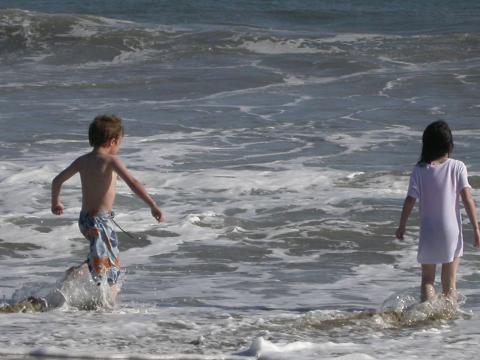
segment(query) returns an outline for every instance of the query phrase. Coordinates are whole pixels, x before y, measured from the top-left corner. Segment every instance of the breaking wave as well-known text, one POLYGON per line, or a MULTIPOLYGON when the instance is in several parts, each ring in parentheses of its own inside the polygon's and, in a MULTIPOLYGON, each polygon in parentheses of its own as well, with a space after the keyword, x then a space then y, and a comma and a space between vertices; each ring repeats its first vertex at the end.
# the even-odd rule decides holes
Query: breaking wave
POLYGON ((339 56, 349 57, 360 54, 371 56, 383 62, 416 63, 431 62, 433 53, 435 59, 450 60, 462 57, 473 57, 479 55, 478 46, 480 38, 477 34, 462 34, 408 36, 346 33, 342 34, 314 33, 291 34, 265 29, 246 27, 209 26, 201 25, 186 27, 159 25, 150 25, 90 15, 60 14, 51 14, 15 9, 0 10, 0 62, 12 63, 17 62, 40 61, 45 64, 58 65, 73 65, 89 63, 104 63, 113 64, 149 61, 168 63, 182 58, 208 56, 220 53, 250 54, 268 56, 295 54, 332 57, 339 56), (456 43, 456 48, 445 48, 444 43, 456 43), (383 50, 379 52, 379 44, 384 44, 383 50))

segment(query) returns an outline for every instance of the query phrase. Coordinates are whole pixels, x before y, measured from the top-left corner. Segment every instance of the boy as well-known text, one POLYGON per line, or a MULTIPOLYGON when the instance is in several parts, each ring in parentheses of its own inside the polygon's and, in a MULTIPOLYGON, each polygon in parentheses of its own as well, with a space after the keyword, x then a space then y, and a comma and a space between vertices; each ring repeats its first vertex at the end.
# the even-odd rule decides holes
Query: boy
MULTIPOLYGON (((82 190, 82 208, 79 219, 79 226, 82 233, 90 242, 90 252, 86 261, 93 280, 99 285, 105 278, 110 286, 113 301, 115 300, 118 290, 117 282, 120 272, 118 241, 111 222, 113 215, 112 209, 115 198, 117 175, 125 181, 132 191, 150 207, 152 216, 159 222, 164 221, 164 216, 161 210, 139 181, 135 179, 117 156, 123 138, 124 132, 121 119, 112 115, 98 115, 89 126, 89 141, 93 149, 90 153, 81 156, 54 178, 52 185, 52 200, 51 209, 53 214, 60 215, 64 213, 64 207, 59 198, 62 184, 78 172, 81 178, 82 190)), ((76 271, 84 270, 73 268, 67 272, 67 277, 74 276, 76 271)))

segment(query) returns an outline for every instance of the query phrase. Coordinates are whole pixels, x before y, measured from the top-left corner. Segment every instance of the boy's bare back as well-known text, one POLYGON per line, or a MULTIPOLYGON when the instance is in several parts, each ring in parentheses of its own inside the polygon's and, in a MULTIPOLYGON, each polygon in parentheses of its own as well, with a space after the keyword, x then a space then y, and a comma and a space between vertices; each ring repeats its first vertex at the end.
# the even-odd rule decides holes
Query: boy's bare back
POLYGON ((151 210, 152 216, 159 221, 163 221, 164 217, 162 212, 155 202, 146 191, 142 184, 134 177, 116 155, 116 148, 112 151, 102 151, 102 149, 94 149, 93 151, 78 158, 55 178, 52 184, 52 212, 58 215, 63 213, 64 208, 59 199, 60 188, 63 183, 77 173, 80 173, 82 186, 82 210, 92 215, 104 211, 108 212, 112 211, 116 193, 116 189, 117 175, 121 177, 135 194, 148 204, 151 210))
POLYGON ((101 212, 112 212, 116 191, 117 173, 113 169, 113 165, 114 161, 113 156, 104 154, 99 154, 93 151, 76 159, 76 165, 80 174, 82 186, 82 210, 90 214, 95 214, 101 212))

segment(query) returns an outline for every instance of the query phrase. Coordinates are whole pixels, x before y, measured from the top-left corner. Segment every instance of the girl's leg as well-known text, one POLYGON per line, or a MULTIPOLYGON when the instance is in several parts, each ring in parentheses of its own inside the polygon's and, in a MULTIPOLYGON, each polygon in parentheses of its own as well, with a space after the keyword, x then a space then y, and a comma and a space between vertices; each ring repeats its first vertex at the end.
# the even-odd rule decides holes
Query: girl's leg
POLYGON ((435 289, 434 284, 435 280, 436 264, 422 264, 422 272, 421 295, 421 301, 424 302, 433 299, 435 296, 435 289))
POLYGON ((456 276, 460 261, 459 256, 452 261, 453 262, 442 264, 442 270, 441 277, 443 292, 444 295, 455 300, 456 298, 456 276))

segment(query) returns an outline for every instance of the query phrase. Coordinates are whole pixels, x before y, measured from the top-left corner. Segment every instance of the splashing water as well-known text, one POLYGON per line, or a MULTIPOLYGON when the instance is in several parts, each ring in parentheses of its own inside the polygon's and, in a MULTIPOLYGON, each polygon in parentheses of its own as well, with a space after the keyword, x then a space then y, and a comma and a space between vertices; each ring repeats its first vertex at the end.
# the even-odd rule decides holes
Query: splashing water
POLYGON ((460 307, 466 300, 465 296, 457 294, 456 300, 442 295, 437 295, 433 300, 425 302, 419 303, 417 299, 410 295, 394 295, 389 298, 377 309, 332 310, 318 310, 308 312, 296 321, 296 326, 300 328, 313 328, 319 330, 329 330, 342 327, 363 326, 367 326, 377 328, 392 328, 415 327, 442 320, 454 320, 460 317, 468 317, 468 314, 462 311, 460 307))
MULTIPOLYGON (((439 322, 451 321, 461 318, 469 318, 471 315, 461 310, 461 306, 466 302, 466 297, 458 293, 454 299, 442 295, 438 295, 430 301, 420 303, 416 297, 406 294, 395 294, 384 301, 382 305, 377 309, 327 310, 320 310, 310 311, 292 320, 286 320, 288 326, 293 332, 300 333, 304 331, 315 331, 320 334, 333 333, 343 336, 349 336, 356 333, 365 333, 365 329, 372 329, 377 331, 383 329, 393 329, 397 334, 400 329, 414 331, 427 328, 439 322)), ((358 351, 357 346, 354 342, 348 343, 338 343, 332 340, 321 343, 315 343, 306 341, 282 342, 272 342, 271 334, 267 331, 253 339, 247 348, 234 354, 241 356, 252 356, 258 359, 290 359, 294 357, 305 359, 317 359, 319 355, 331 351, 336 354, 335 359, 340 354, 344 353, 347 359, 375 359, 365 354, 349 357, 352 352, 358 351)))
MULTIPOLYGON (((16 290, 9 301, 4 300, 4 304, 0 308, 0 312, 41 312, 59 308, 66 310, 74 309, 81 310, 111 310, 115 305, 115 300, 112 294, 112 289, 105 279, 99 283, 93 281, 89 273, 85 268, 79 267, 80 271, 67 271, 64 277, 52 285, 40 284, 36 286, 26 286, 16 290)), ((121 289, 121 284, 118 284, 118 288, 121 289)))
MULTIPOLYGON (((65 277, 60 283, 57 291, 62 295, 66 306, 82 310, 111 309, 115 306, 115 300, 112 295, 112 291, 110 286, 105 279, 98 283, 93 281, 85 265, 81 267, 79 271, 75 272, 73 276, 67 273, 65 277)), ((53 303, 55 304, 55 299, 53 303)))

